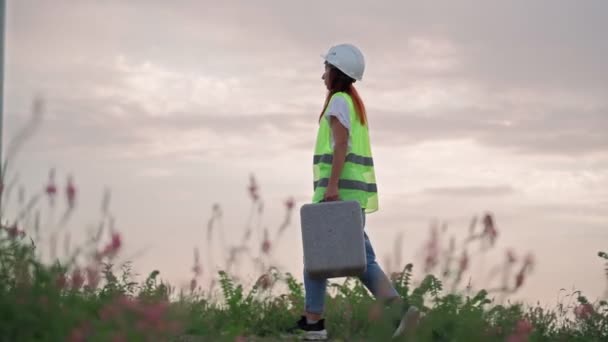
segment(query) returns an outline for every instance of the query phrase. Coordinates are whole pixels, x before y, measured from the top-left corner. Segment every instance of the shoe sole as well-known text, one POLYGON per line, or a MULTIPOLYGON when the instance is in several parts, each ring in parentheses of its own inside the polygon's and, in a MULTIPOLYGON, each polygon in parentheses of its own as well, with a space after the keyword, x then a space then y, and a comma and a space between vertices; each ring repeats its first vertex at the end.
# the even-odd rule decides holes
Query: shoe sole
POLYGON ((327 332, 326 330, 323 330, 319 331, 308 331, 304 333, 301 337, 301 340, 308 341, 323 341, 327 340, 327 332))

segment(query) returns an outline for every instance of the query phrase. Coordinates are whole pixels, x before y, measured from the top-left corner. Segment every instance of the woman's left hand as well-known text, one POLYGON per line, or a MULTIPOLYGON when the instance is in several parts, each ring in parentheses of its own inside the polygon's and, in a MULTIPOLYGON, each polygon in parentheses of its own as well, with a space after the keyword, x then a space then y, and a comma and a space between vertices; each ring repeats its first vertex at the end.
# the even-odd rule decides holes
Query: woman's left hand
POLYGON ((338 201, 340 200, 339 196, 338 187, 337 185, 328 185, 328 186, 325 193, 324 198, 325 201, 338 201))

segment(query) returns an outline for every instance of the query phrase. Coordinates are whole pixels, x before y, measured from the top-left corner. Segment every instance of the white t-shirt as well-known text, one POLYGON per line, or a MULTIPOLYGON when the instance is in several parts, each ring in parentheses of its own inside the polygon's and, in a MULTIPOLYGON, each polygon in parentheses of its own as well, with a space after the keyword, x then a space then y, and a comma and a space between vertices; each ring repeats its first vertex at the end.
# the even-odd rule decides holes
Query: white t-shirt
MULTIPOLYGON (((329 103, 327 107, 326 115, 325 116, 330 124, 330 117, 332 116, 336 117, 341 124, 348 130, 349 137, 348 142, 348 150, 351 146, 350 133, 350 122, 349 107, 347 101, 343 97, 339 96, 334 96, 329 103)), ((330 129, 330 135, 332 149, 335 145, 333 135, 333 133, 330 129)))

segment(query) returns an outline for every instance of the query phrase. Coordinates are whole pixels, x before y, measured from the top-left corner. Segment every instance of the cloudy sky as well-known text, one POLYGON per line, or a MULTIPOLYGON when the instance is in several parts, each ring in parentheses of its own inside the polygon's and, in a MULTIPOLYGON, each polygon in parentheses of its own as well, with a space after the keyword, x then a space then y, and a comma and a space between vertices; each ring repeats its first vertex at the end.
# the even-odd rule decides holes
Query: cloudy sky
MULTIPOLYGON (((207 274, 217 265, 220 235, 211 241, 215 252, 207 251, 207 222, 215 202, 223 209, 224 247, 239 243, 252 206, 247 191, 250 174, 255 174, 265 206, 260 226, 275 232, 283 218, 285 198, 296 198, 296 210, 285 236, 273 246, 273 262, 298 275, 302 272, 298 207, 311 199, 311 157, 317 117, 324 98, 321 54, 335 43, 348 42, 358 45, 366 56, 366 74, 358 87, 367 106, 382 210, 369 217, 367 230, 386 269, 395 270, 395 240, 402 239, 400 264, 411 261, 417 264, 432 219, 448 223, 448 233, 463 237, 472 216, 493 211, 500 234, 497 246, 482 266, 500 262, 508 247, 520 254, 532 252, 538 265, 521 295, 554 304, 560 288, 580 289, 593 298, 602 295, 606 284, 596 252, 608 246, 608 44, 608 4, 604 1, 457 1, 449 2, 369 1, 297 2, 275 1, 129 1, 10 1, 7 10, 5 86, 5 145, 32 117, 32 101, 38 96, 44 100, 44 110, 34 133, 13 159, 11 176, 26 189, 26 197, 42 190, 51 168, 55 168, 60 186, 71 173, 79 190, 78 209, 67 228, 76 244, 98 217, 104 189, 111 188, 116 227, 124 234, 126 254, 136 253, 135 268, 142 273, 155 268, 177 285, 189 281, 193 247, 200 247, 207 274)), ((59 215, 40 202, 44 222, 56 220, 59 215)))

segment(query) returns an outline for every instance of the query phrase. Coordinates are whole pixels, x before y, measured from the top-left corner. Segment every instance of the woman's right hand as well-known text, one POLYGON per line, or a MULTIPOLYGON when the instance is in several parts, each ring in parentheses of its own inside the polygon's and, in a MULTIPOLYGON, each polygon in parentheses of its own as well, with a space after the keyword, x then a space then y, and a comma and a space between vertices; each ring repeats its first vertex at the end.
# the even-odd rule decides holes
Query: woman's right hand
POLYGON ((337 185, 328 185, 324 197, 324 201, 339 201, 340 199, 337 185))

